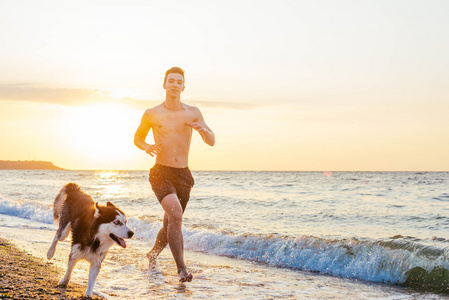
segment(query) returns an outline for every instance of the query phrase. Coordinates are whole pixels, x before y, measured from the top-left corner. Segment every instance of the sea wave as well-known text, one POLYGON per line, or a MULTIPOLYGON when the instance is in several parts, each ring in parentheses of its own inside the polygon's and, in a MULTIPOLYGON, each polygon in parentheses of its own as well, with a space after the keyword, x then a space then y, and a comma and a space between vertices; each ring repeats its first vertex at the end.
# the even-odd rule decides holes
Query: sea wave
POLYGON ((437 255, 438 251, 431 251, 428 247, 412 242, 404 242, 407 246, 400 243, 394 243, 386 244, 379 241, 366 240, 362 241, 355 238, 343 240, 330 240, 307 236, 292 238, 283 238, 268 236, 237 236, 208 233, 198 231, 185 235, 186 247, 195 250, 215 254, 247 259, 267 263, 271 265, 318 272, 331 275, 377 282, 392 283, 404 283, 407 278, 407 272, 413 268, 420 267, 429 271, 438 266, 448 269, 446 250, 437 255))
POLYGON ((25 219, 36 221, 48 224, 53 224, 53 215, 51 206, 47 204, 43 204, 35 201, 17 200, 11 200, 0 196, 0 214, 2 214, 19 217, 25 219))
MULTIPOLYGON (((273 266, 311 271, 329 275, 381 283, 415 285, 436 287, 449 290, 449 249, 447 243, 432 243, 409 237, 397 236, 385 239, 360 239, 356 238, 340 239, 327 239, 310 236, 290 237, 282 237, 270 235, 236 235, 205 230, 183 228, 185 249, 217 255, 266 263, 273 266)), ((153 242, 161 226, 160 222, 149 223, 145 221, 130 218, 130 225, 135 229, 136 238, 153 242)))

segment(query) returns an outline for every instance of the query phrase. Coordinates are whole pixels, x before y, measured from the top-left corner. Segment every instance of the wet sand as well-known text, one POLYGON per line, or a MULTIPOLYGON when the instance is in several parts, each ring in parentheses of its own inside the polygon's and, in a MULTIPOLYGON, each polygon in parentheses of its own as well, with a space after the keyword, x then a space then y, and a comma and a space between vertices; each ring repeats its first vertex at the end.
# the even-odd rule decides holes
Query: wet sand
MULTIPOLYGON (((86 287, 75 283, 69 283, 68 288, 58 287, 59 279, 63 276, 64 270, 58 268, 49 262, 45 262, 22 251, 6 240, 0 238, 0 298, 7 299, 89 299, 84 297, 86 287)), ((92 299, 105 299, 95 295, 92 299)))

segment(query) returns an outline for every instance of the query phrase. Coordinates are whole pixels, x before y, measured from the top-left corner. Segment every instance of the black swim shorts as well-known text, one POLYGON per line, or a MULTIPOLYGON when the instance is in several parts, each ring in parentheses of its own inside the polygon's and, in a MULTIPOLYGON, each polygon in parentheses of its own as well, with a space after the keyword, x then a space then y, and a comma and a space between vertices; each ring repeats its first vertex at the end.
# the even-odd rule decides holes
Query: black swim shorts
POLYGON ((155 164, 150 170, 149 176, 149 180, 153 190, 159 202, 161 202, 167 195, 172 194, 176 194, 184 211, 189 200, 191 188, 192 188, 194 184, 194 180, 191 172, 188 167, 184 168, 178 168, 170 167, 163 165, 159 164, 155 164))

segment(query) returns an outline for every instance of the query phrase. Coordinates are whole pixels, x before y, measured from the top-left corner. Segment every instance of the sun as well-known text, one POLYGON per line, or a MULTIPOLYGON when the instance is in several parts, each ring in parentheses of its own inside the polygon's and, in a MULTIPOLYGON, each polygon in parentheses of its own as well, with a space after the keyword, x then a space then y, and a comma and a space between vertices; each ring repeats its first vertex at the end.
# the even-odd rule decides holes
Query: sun
POLYGON ((76 156, 76 160, 80 160, 87 165, 98 166, 103 169, 109 165, 113 165, 118 161, 122 160, 128 156, 133 148, 133 136, 140 120, 138 113, 124 105, 103 103, 80 107, 72 108, 71 114, 66 121, 68 125, 67 132, 67 142, 71 148, 70 151, 76 156))

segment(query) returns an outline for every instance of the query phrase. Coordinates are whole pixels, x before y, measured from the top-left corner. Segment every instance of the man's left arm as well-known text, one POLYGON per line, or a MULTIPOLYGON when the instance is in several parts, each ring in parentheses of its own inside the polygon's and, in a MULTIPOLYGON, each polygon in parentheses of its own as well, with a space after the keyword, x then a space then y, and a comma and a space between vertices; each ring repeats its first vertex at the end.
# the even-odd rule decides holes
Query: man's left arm
POLYGON ((199 109, 195 107, 196 111, 196 118, 194 122, 191 122, 187 124, 186 125, 195 129, 200 135, 205 143, 211 146, 215 145, 215 135, 205 122, 203 117, 199 109))

